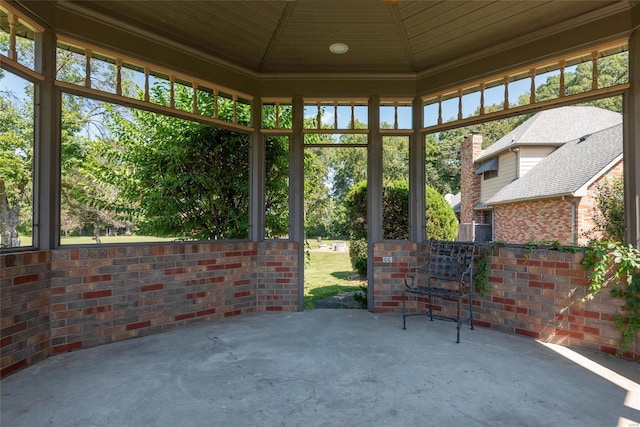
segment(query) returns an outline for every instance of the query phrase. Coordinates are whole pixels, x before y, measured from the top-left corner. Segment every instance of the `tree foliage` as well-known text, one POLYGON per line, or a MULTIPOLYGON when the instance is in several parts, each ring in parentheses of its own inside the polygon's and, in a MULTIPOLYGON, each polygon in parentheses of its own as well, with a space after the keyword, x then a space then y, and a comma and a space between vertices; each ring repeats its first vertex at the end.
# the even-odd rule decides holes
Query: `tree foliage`
POLYGON ((123 190, 120 200, 122 210, 129 213, 144 233, 167 236, 181 236, 191 239, 235 239, 248 237, 249 169, 249 139, 247 135, 138 110, 132 110, 128 119, 117 114, 113 115, 108 123, 111 131, 116 138, 111 145, 108 156, 127 166, 127 171, 116 176, 104 176, 123 190))
POLYGON ((305 211, 304 220, 305 232, 307 237, 324 236, 330 234, 331 225, 330 221, 333 209, 335 205, 330 195, 331 189, 328 183, 328 171, 326 163, 322 159, 324 148, 305 148, 304 155, 304 207, 305 211))
POLYGON ((587 237, 600 237, 605 240, 612 242, 624 242, 624 236, 625 227, 624 218, 624 187, 623 178, 621 177, 609 180, 605 179, 596 186, 596 195, 595 193, 596 204, 592 211, 592 217, 595 227, 587 233, 587 237))
MULTIPOLYGON (((383 186, 383 234, 385 239, 405 240, 409 238, 409 192, 408 181, 404 180, 386 181, 383 186)), ((363 181, 354 186, 346 198, 346 205, 350 222, 351 234, 350 255, 353 267, 361 275, 366 275, 367 245, 367 183, 363 181)), ((451 240, 458 234, 458 224, 454 212, 441 194, 431 187, 426 186, 426 239, 451 240)))
POLYGON ((433 188, 427 185, 426 190, 426 197, 425 201, 426 207, 426 238, 434 240, 453 240, 456 236, 458 232, 458 223, 452 208, 447 202, 447 200, 433 188))
POLYGON ((287 235, 289 224, 289 145, 288 138, 273 136, 266 138, 265 157, 266 155, 265 166, 265 238, 274 238, 287 235))
MULTIPOLYGON (((614 55, 601 59, 598 63, 598 75, 597 79, 599 88, 608 87, 624 83, 628 81, 628 52, 623 52, 622 54, 614 55)), ((574 71, 566 71, 564 78, 565 94, 569 95, 587 92, 592 89, 592 66, 590 62, 586 62, 577 65, 574 71)), ((560 76, 557 74, 548 77, 545 83, 536 87, 536 102, 558 98, 560 93, 560 76)), ((583 105, 589 105, 617 112, 622 112, 622 97, 618 96, 599 99, 587 102, 583 105)), ((519 100, 520 104, 527 104, 529 101, 529 93, 521 95, 519 100)))
MULTIPOLYGON (((62 102, 61 192, 62 208, 61 228, 66 233, 80 230, 93 233, 97 242, 106 228, 131 228, 136 224, 145 232, 194 238, 243 238, 247 236, 249 184, 248 138, 241 134, 138 110, 133 110, 63 93, 62 102)), ((305 152, 305 230, 308 235, 347 235, 354 226, 366 229, 366 215, 358 226, 347 217, 347 198, 355 184, 367 178, 367 150, 360 148, 307 148, 305 152)), ((23 99, 11 99, 7 93, 0 94, 0 181, 0 209, 4 230, 15 237, 18 231, 30 233, 33 178, 33 92, 33 88, 23 99)), ((485 148, 520 124, 527 117, 517 117, 428 135, 426 141, 426 177, 428 185, 441 194, 459 192, 460 144, 471 131, 483 133, 485 148)), ((265 141, 266 164, 265 205, 267 238, 288 234, 288 138, 268 136, 265 141)), ((408 234, 407 215, 403 216, 401 207, 407 205, 406 192, 397 182, 408 178, 408 137, 385 136, 383 140, 383 176, 385 183, 385 200, 392 200, 383 225, 385 238, 401 239, 408 234)), ((195 94, 199 112, 213 117, 215 109, 221 119, 250 125, 250 105, 235 105, 231 99, 199 90, 195 94)), ((175 83, 173 100, 170 81, 157 77, 153 80, 149 95, 151 103, 167 106, 174 102, 177 109, 191 112, 194 104, 194 88, 175 83)), ((65 82, 84 84, 84 56, 59 48, 57 55, 57 78, 65 82)), ((628 81, 627 56, 623 54, 599 60, 598 84, 604 87, 628 81)), ((591 88, 591 63, 584 63, 565 73, 565 92, 571 95, 591 88)), ((115 86, 116 67, 104 61, 93 61, 92 66, 92 87, 108 91, 115 86)), ((343 145, 368 143, 364 134, 326 135, 308 135, 306 142, 338 142, 343 145)), ((123 94, 141 100, 145 93, 134 81, 133 71, 122 68, 123 94)), ((552 76, 536 89, 537 100, 551 99, 559 94, 559 76, 552 76)), ((593 101, 589 104, 618 111, 622 110, 621 97, 593 101)), ((33 63, 33 44, 19 42, 20 57, 33 63)), ((279 122, 282 127, 291 128, 292 108, 280 109, 279 122)), ((263 121, 268 125, 275 120, 275 111, 267 108, 263 121)), ((7 44, 7 34, 0 32, 0 47, 7 44)), ((365 124, 355 121, 354 128, 364 128, 365 124)), ((445 230, 449 225, 442 223, 436 227, 445 230)), ((520 102, 529 102, 526 93, 520 102)), ((0 77, 9 72, 0 69, 0 77)))
POLYGON ((22 231, 30 231, 31 218, 24 218, 25 211, 30 213, 31 209, 22 210, 24 206, 31 206, 33 159, 33 123, 29 120, 33 115, 32 96, 28 96, 25 100, 21 101, 9 94, 0 93, 0 232, 1 236, 0 247, 7 247, 15 245, 17 241, 19 229, 22 223, 22 231))

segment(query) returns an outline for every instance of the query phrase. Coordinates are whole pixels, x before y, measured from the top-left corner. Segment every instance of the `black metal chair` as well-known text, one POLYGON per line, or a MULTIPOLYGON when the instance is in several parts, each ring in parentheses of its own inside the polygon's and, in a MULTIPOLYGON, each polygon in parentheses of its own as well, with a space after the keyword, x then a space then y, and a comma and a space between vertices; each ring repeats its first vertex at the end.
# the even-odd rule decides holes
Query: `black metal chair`
POLYGON ((406 317, 420 315, 428 315, 431 320, 448 320, 457 322, 457 343, 460 343, 460 331, 462 323, 461 314, 462 300, 468 297, 470 326, 474 330, 473 321, 472 296, 473 292, 473 271, 475 248, 475 242, 441 241, 431 240, 425 255, 425 261, 414 267, 410 267, 404 274, 404 286, 402 302, 403 316, 403 329, 406 329, 406 317), (455 300, 457 304, 457 313, 456 317, 433 314, 433 298, 439 298, 451 300, 455 300), (405 303, 407 293, 428 298, 429 310, 425 313, 407 313, 405 303))

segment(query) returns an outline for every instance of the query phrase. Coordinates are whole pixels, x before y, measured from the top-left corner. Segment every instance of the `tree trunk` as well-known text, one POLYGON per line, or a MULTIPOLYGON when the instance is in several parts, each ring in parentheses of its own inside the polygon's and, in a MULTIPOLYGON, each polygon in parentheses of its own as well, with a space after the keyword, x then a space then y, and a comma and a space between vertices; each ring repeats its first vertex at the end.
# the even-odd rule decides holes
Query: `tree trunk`
POLYGON ((99 226, 97 222, 94 222, 93 227, 94 225, 94 236, 96 243, 97 244, 101 244, 100 231, 99 226))
POLYGON ((0 247, 8 247, 19 246, 18 234, 17 229, 20 224, 20 217, 21 203, 17 202, 13 207, 9 207, 9 203, 4 182, 5 181, 0 181, 0 230, 1 236, 0 243, 0 247))

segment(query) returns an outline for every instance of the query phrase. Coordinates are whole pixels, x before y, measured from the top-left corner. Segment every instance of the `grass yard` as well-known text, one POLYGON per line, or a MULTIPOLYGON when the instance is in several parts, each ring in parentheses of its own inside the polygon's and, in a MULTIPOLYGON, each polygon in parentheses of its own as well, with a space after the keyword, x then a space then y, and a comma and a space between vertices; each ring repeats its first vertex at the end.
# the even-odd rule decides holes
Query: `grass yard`
MULTIPOLYGON (((131 235, 133 236, 101 236, 101 240, 103 244, 120 243, 135 243, 158 242, 172 241, 176 239, 172 237, 165 237, 143 236, 131 235)), ((75 236, 66 238, 62 236, 60 243, 62 245, 74 245, 95 244, 95 240, 90 236, 75 236)), ((31 236, 20 236, 21 243, 21 247, 32 246, 32 240, 31 236)))
POLYGON ((328 245, 328 248, 315 248, 316 244, 311 242, 312 247, 310 250, 310 261, 306 263, 305 268, 304 301, 304 308, 309 309, 314 308, 315 301, 322 299, 326 297, 346 292, 360 290, 359 286, 366 285, 366 280, 359 278, 357 273, 352 270, 348 251, 340 252, 335 252, 331 250, 331 242, 322 242, 328 245))

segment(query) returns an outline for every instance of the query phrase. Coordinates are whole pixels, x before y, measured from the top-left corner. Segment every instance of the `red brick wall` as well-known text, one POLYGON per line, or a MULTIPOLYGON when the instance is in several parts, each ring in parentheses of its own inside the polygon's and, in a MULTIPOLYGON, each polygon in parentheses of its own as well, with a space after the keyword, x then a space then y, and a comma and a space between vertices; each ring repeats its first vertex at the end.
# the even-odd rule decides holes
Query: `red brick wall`
MULTIPOLYGON (((613 319, 622 303, 619 299, 611 297, 607 290, 602 291, 590 301, 585 299, 588 283, 587 274, 580 263, 583 254, 573 254, 543 249, 529 250, 523 247, 512 246, 492 249, 491 264, 492 268, 490 296, 485 297, 475 296, 473 300, 475 325, 564 345, 584 348, 614 354, 620 346, 621 333, 616 330, 613 319)), ((403 274, 407 267, 420 260, 421 246, 411 243, 379 243, 374 245, 374 311, 401 313, 402 305, 403 274), (393 263, 383 263, 382 259, 387 256, 393 257, 393 263)), ((406 304, 410 312, 424 312, 427 306, 426 300, 407 296, 406 304)), ((433 306, 436 312, 451 314, 456 304, 446 301, 439 301, 433 306)), ((636 350, 624 355, 640 362, 640 352, 637 347, 640 343, 640 333, 636 339, 636 350)), ((399 315, 397 327, 401 327, 402 320, 399 315)), ((463 316, 468 317, 467 311, 463 310, 463 316)), ((462 334, 472 333, 465 329, 462 334)))
POLYGON ((49 309, 50 292, 49 287, 50 275, 50 257, 48 252, 39 251, 0 255, 0 309, 1 313, 0 334, 0 376, 3 377, 47 357, 49 353, 50 340, 49 309))
POLYGON ((257 296, 257 311, 298 311, 298 303, 298 247, 297 243, 281 241, 268 241, 260 244, 259 270, 257 296))
MULTIPOLYGON (((256 311, 298 311, 298 248, 296 243, 272 241, 260 243, 196 243, 77 248, 0 255, 1 303, 1 375, 5 376, 53 354, 164 331, 197 319, 214 319, 256 311)), ((591 301, 583 301, 588 281, 580 263, 580 255, 544 250, 529 251, 520 247, 492 248, 491 296, 474 298, 476 325, 553 342, 614 353, 620 343, 620 333, 615 330, 613 319, 621 303, 604 291, 591 301)), ((374 312, 401 312, 402 278, 407 266, 420 260, 421 245, 407 242, 374 244, 374 312), (392 256, 393 263, 382 263, 382 256, 392 256)), ((427 301, 411 298, 407 303, 410 311, 424 310, 427 301)), ((435 310, 450 312, 454 306, 447 302, 438 304, 435 310)), ((637 352, 628 356, 640 360, 637 352)))
POLYGON ((257 251, 256 243, 205 243, 120 247, 78 248, 57 250, 52 253, 51 308, 51 349, 53 354, 165 331, 195 319, 211 319, 236 315, 255 311, 257 251))
MULTIPOLYGON (((574 244, 572 230, 575 234, 576 244, 586 245, 590 239, 584 234, 593 228, 593 208, 595 204, 595 188, 603 179, 622 176, 623 163, 620 162, 589 187, 586 197, 578 198, 568 197, 563 200, 559 198, 516 203, 504 204, 494 206, 494 240, 500 240, 511 243, 524 243, 532 241, 558 241, 563 244, 574 244), (576 218, 572 228, 572 210, 571 201, 576 204, 576 218)), ((599 237, 594 234, 593 238, 599 237)))
POLYGON ((8 375, 49 355, 165 331, 194 320, 203 319, 209 320, 257 311, 298 311, 298 254, 297 243, 272 241, 271 242, 183 243, 125 246, 100 246, 0 255, 2 297, 1 350, 2 376, 8 375))
POLYGON ((521 243, 546 240, 551 241, 558 241, 563 244, 572 244, 572 207, 567 198, 566 202, 559 198, 527 202, 503 204, 494 206, 494 240, 512 243, 521 243))

